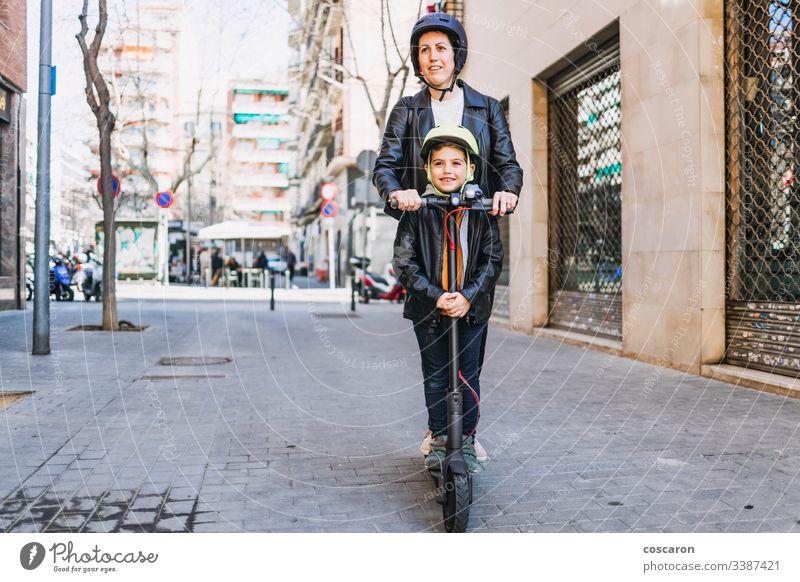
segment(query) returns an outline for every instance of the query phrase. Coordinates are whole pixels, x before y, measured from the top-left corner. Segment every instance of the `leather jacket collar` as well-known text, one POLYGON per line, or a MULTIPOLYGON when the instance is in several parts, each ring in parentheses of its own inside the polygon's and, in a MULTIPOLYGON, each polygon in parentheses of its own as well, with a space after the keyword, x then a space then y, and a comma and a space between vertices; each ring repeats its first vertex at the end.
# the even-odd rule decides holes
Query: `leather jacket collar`
MULTIPOLYGON (((483 110, 489 108, 485 97, 473 89, 461 79, 456 82, 462 88, 464 95, 464 106, 463 125, 472 132, 477 140, 486 123, 486 113, 478 110, 483 110)), ((430 89, 426 87, 411 98, 410 107, 416 110, 415 114, 418 119, 418 137, 421 143, 429 131, 435 126, 435 122, 431 105, 430 89)))
MULTIPOLYGON (((485 97, 473 89, 464 81, 458 79, 457 83, 462 89, 464 93, 464 106, 467 107, 481 108, 486 109, 487 105, 485 97)), ((411 106, 416 109, 430 108, 431 100, 430 89, 427 86, 412 97, 411 106)))

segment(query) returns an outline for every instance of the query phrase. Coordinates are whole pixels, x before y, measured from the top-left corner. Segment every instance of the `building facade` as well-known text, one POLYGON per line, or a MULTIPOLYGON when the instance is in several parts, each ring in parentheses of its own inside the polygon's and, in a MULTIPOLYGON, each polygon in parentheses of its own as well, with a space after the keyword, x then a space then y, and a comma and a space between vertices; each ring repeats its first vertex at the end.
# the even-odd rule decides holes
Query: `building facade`
POLYGON ((384 214, 369 181, 368 173, 358 168, 359 155, 366 161, 379 147, 386 111, 379 111, 386 90, 389 110, 402 95, 415 93, 420 87, 413 73, 390 76, 404 62, 410 67, 410 61, 401 61, 400 56, 407 58, 408 35, 418 15, 418 3, 378 3, 365 0, 290 0, 289 7, 294 23, 289 40, 293 52, 290 67, 291 102, 296 121, 297 187, 292 204, 293 242, 299 261, 322 279, 328 277, 331 261, 329 249, 333 248, 333 270, 337 285, 342 286, 349 272, 348 256, 365 254, 372 259, 373 268, 379 271, 392 259, 392 247, 396 222, 384 214), (339 212, 331 220, 322 221, 320 188, 326 182, 334 183, 338 192, 335 200, 339 212), (397 31, 404 31, 398 43, 400 57, 394 49, 389 27, 385 25, 383 41, 380 33, 382 16, 397 31))
POLYGON ((26 173, 25 124, 26 58, 26 0, 11 0, 0 5, 0 94, 0 309, 20 309, 25 307, 25 264, 23 227, 25 223, 26 173))
POLYGON ((289 90, 285 85, 238 81, 228 90, 226 174, 226 206, 230 219, 284 223, 287 219, 290 207, 288 192, 293 156, 291 145, 293 137, 288 105, 289 90))
MULTIPOLYGON (((797 268, 798 222, 796 122, 798 47, 796 6, 785 2, 742 0, 656 4, 640 0, 615 0, 602 4, 582 0, 568 7, 512 2, 466 2, 464 21, 470 40, 470 55, 463 77, 477 88, 507 102, 510 127, 526 179, 518 211, 507 221, 508 285, 500 289, 494 320, 509 327, 602 348, 662 366, 739 382, 756 388, 795 394, 800 368, 800 296, 800 273, 797 268)), ((642 390, 658 389, 658 373, 642 390)))
MULTIPOLYGON (((122 219, 140 217, 157 220, 159 210, 153 203, 153 197, 157 191, 168 189, 173 179, 181 170, 182 153, 191 136, 187 135, 185 119, 181 117, 181 72, 180 61, 181 21, 183 8, 173 3, 142 2, 125 11, 121 21, 114 23, 117 33, 103 46, 101 67, 111 82, 117 117, 114 158, 122 181, 123 203, 118 212, 122 219)), ((180 219, 185 209, 185 201, 177 198, 170 210, 170 219, 180 219)))

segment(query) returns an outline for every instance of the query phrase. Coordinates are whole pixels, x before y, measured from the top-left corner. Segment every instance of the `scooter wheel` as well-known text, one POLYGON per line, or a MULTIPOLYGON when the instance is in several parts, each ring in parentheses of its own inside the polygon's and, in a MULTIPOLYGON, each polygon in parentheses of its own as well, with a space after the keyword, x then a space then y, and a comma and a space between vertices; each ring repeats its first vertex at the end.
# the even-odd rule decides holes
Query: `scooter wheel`
POLYGON ((471 481, 467 475, 461 474, 455 474, 448 472, 447 479, 445 485, 445 502, 443 506, 443 515, 445 528, 448 533, 462 533, 466 531, 469 520, 469 512, 471 500, 471 481))

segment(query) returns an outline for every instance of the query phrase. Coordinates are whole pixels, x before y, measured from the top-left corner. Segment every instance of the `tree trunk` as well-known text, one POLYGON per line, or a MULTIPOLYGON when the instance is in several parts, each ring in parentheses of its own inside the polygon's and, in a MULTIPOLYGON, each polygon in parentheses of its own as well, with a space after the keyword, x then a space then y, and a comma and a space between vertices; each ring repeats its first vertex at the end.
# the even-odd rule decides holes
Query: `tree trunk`
POLYGON ((104 331, 114 331, 118 330, 118 324, 115 277, 116 243, 116 238, 114 214, 114 206, 115 190, 113 186, 113 180, 111 154, 111 132, 113 128, 112 123, 107 106, 101 105, 101 118, 98 124, 100 134, 99 151, 100 156, 103 211, 104 218, 103 222, 104 238, 102 291, 103 308, 102 325, 104 331))

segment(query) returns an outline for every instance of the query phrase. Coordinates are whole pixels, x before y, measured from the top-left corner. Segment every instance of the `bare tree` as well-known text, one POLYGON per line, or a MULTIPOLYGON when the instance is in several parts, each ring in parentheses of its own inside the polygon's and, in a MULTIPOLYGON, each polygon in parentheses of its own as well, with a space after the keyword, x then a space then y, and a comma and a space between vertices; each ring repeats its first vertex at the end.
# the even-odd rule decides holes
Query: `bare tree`
POLYGON ((110 93, 104 77, 98 66, 98 59, 108 20, 107 0, 98 0, 99 17, 91 44, 87 46, 86 39, 88 31, 88 0, 84 0, 79 19, 81 26, 80 32, 76 36, 83 55, 83 63, 86 85, 85 92, 88 104, 96 119, 99 135, 100 177, 104 237, 102 297, 103 301, 102 327, 106 332, 119 329, 117 310, 115 270, 116 254, 116 238, 114 214, 115 210, 112 168, 111 137, 117 119, 110 108, 110 93))
MULTIPOLYGON (((383 130, 388 112, 391 97, 397 85, 401 91, 405 88, 410 71, 408 63, 410 53, 402 53, 398 44, 393 24, 388 0, 381 0, 380 26, 383 54, 387 74, 379 100, 374 98, 370 90, 368 80, 360 74, 355 49, 347 15, 346 7, 342 6, 343 15, 353 62, 353 71, 346 68, 342 62, 332 64, 333 68, 342 72, 362 85, 373 115, 374 120, 379 130, 383 130), (389 38, 391 39, 391 48, 396 53, 399 63, 394 68, 390 55, 389 38), (399 86, 396 83, 399 76, 400 80, 399 86), (387 39, 387 28, 390 34, 387 39)), ((423 0, 419 0, 417 18, 421 13, 423 0)))
MULTIPOLYGON (((112 137, 112 146, 115 156, 132 172, 140 176, 146 185, 147 190, 143 195, 135 188, 131 195, 149 202, 159 193, 160 187, 150 160, 152 152, 150 129, 160 124, 148 113, 148 105, 161 94, 161 89, 157 87, 149 75, 141 70, 141 61, 136 50, 135 71, 125 77, 133 86, 133 95, 124 95, 126 88, 120 87, 115 78, 110 80, 116 102, 117 115, 121 124, 120 130, 129 127, 137 127, 142 140, 136 144, 123 144, 121 132, 117 131, 112 137), (127 114, 122 104, 126 100, 136 103, 139 107, 135 114, 127 114), (135 149, 139 155, 132 155, 131 149, 135 149)), ((193 133, 187 147, 181 148, 184 157, 177 171, 170 172, 173 176, 167 189, 173 193, 191 176, 200 173, 214 155, 214 143, 210 144, 208 155, 196 168, 191 164, 199 143, 198 137, 193 133)), ((123 22, 123 30, 134 31, 137 49, 141 49, 143 29, 141 24, 139 4, 137 2, 134 17, 129 17, 126 5, 122 4, 120 17, 123 22)), ((200 109, 203 96, 202 86, 197 92, 196 104, 195 127, 199 126, 200 118, 200 109)))
MULTIPOLYGON (((137 125, 141 128, 142 142, 136 147, 141 153, 141 158, 137 159, 130 155, 130 151, 117 140, 113 142, 115 154, 134 172, 142 177, 148 186, 148 198, 152 199, 159 191, 159 184, 153 173, 149 160, 151 151, 148 133, 150 123, 143 106, 141 118, 126 122, 126 125, 137 125)), ((184 151, 184 155, 179 172, 175 174, 167 189, 174 194, 188 178, 200 173, 208 163, 215 155, 215 145, 212 138, 206 157, 198 164, 193 166, 193 159, 201 139, 194 132, 184 151)), ((199 126, 200 120, 200 106, 202 98, 202 88, 197 92, 197 105, 195 115, 195 126, 199 126)))

